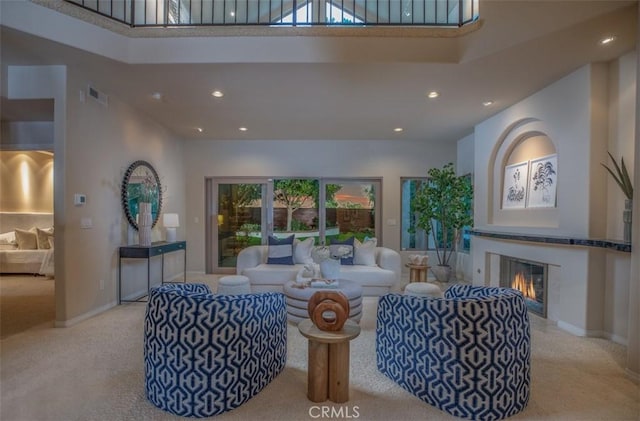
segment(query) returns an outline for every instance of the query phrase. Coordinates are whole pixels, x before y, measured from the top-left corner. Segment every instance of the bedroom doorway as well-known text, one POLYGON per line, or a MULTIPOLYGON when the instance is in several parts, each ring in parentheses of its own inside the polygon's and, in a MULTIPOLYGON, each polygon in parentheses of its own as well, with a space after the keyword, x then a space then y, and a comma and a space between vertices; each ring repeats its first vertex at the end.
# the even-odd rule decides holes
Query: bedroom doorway
POLYGON ((9 100, 3 97, 0 101, 0 119, 3 135, 0 144, 0 234, 0 297, 0 339, 40 326, 53 327, 56 317, 55 282, 55 271, 53 263, 54 205, 54 179, 53 175, 54 157, 53 100, 9 100), (17 235, 16 230, 23 230, 17 235))

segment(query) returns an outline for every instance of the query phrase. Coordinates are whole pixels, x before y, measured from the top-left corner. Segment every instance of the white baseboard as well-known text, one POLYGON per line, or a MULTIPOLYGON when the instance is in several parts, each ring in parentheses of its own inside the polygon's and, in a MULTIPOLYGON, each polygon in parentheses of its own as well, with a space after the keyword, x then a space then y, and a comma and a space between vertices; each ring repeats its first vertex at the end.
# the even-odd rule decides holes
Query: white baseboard
POLYGON ((605 332, 598 330, 587 330, 573 325, 564 321, 558 320, 557 325, 560 329, 564 330, 576 336, 588 337, 603 338, 605 337, 605 332))
POLYGON ((607 332, 604 332, 602 337, 618 344, 626 346, 628 345, 627 338, 623 337, 619 335, 607 332))
POLYGON ((627 339, 619 335, 599 330, 586 330, 582 328, 577 327, 566 322, 559 320, 557 322, 557 326, 561 329, 576 336, 588 337, 597 338, 603 338, 622 345, 627 346, 627 339))
POLYGON ((91 311, 83 314, 72 319, 64 321, 57 321, 56 319, 54 326, 57 327, 70 327, 81 322, 106 311, 116 306, 117 306, 117 301, 112 301, 114 302, 109 303, 91 311))
POLYGON ((626 368, 625 371, 626 376, 634 382, 634 383, 639 384, 640 384, 640 373, 634 372, 626 368))
POLYGON ((586 330, 560 320, 557 321, 557 326, 561 329, 566 331, 576 336, 589 336, 587 331, 586 330))

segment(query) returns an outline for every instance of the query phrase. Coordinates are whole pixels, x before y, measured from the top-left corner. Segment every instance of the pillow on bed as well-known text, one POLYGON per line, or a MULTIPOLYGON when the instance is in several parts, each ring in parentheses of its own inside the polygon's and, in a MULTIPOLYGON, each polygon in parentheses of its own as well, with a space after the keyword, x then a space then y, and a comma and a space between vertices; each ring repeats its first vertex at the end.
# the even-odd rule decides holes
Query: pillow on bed
POLYGON ((10 231, 12 232, 8 232, 0 234, 0 245, 14 245, 14 247, 17 243, 16 242, 15 231, 10 231))
POLYGON ((23 250, 36 250, 38 247, 37 239, 37 235, 35 231, 30 231, 19 229, 15 229, 15 234, 16 240, 18 247, 18 249, 23 250))
POLYGON ((52 238, 53 236, 52 229, 44 229, 36 228, 37 242, 37 248, 40 249, 50 249, 49 240, 50 236, 52 238))

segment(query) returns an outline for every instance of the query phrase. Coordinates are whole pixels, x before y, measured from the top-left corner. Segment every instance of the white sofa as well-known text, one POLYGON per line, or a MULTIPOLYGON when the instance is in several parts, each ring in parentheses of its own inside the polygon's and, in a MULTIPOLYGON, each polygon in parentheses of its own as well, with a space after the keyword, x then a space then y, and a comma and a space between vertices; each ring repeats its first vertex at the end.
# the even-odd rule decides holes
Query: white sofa
MULTIPOLYGON (((382 247, 375 247, 375 259, 377 266, 353 265, 341 265, 341 273, 340 278, 354 281, 363 287, 363 295, 379 296, 389 292, 398 292, 400 287, 401 271, 401 258, 398 252, 391 249, 382 247)), ((288 281, 296 279, 296 275, 304 265, 300 264, 289 265, 271 264, 266 264, 268 251, 268 245, 251 246, 242 250, 239 254, 237 260, 237 274, 247 276, 251 284, 252 292, 266 292, 270 291, 283 292, 283 285, 288 281)))

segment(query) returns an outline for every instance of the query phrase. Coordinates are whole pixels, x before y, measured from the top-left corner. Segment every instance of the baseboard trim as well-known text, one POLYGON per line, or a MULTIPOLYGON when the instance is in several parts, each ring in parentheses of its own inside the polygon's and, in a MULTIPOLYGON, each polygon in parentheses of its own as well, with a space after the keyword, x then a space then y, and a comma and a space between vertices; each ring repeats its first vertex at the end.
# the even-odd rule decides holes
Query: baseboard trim
POLYGON ((54 326, 58 328, 70 327, 90 318, 95 316, 117 306, 117 302, 113 301, 105 305, 76 317, 65 321, 60 321, 56 320, 54 326))
POLYGON ((604 331, 600 330, 586 330, 582 328, 577 327, 566 322, 559 320, 557 322, 557 326, 561 329, 576 336, 598 338, 603 338, 622 345, 627 346, 627 339, 619 335, 604 331))
POLYGON ((626 376, 632 381, 637 384, 640 384, 640 373, 629 370, 631 369, 626 368, 625 371, 626 376))
POLYGON ((627 338, 623 337, 619 335, 607 332, 604 332, 602 337, 618 344, 626 346, 628 345, 627 338))
POLYGON ((576 336, 589 336, 587 331, 584 329, 575 326, 566 322, 559 320, 557 322, 557 326, 561 329, 566 331, 576 336))

